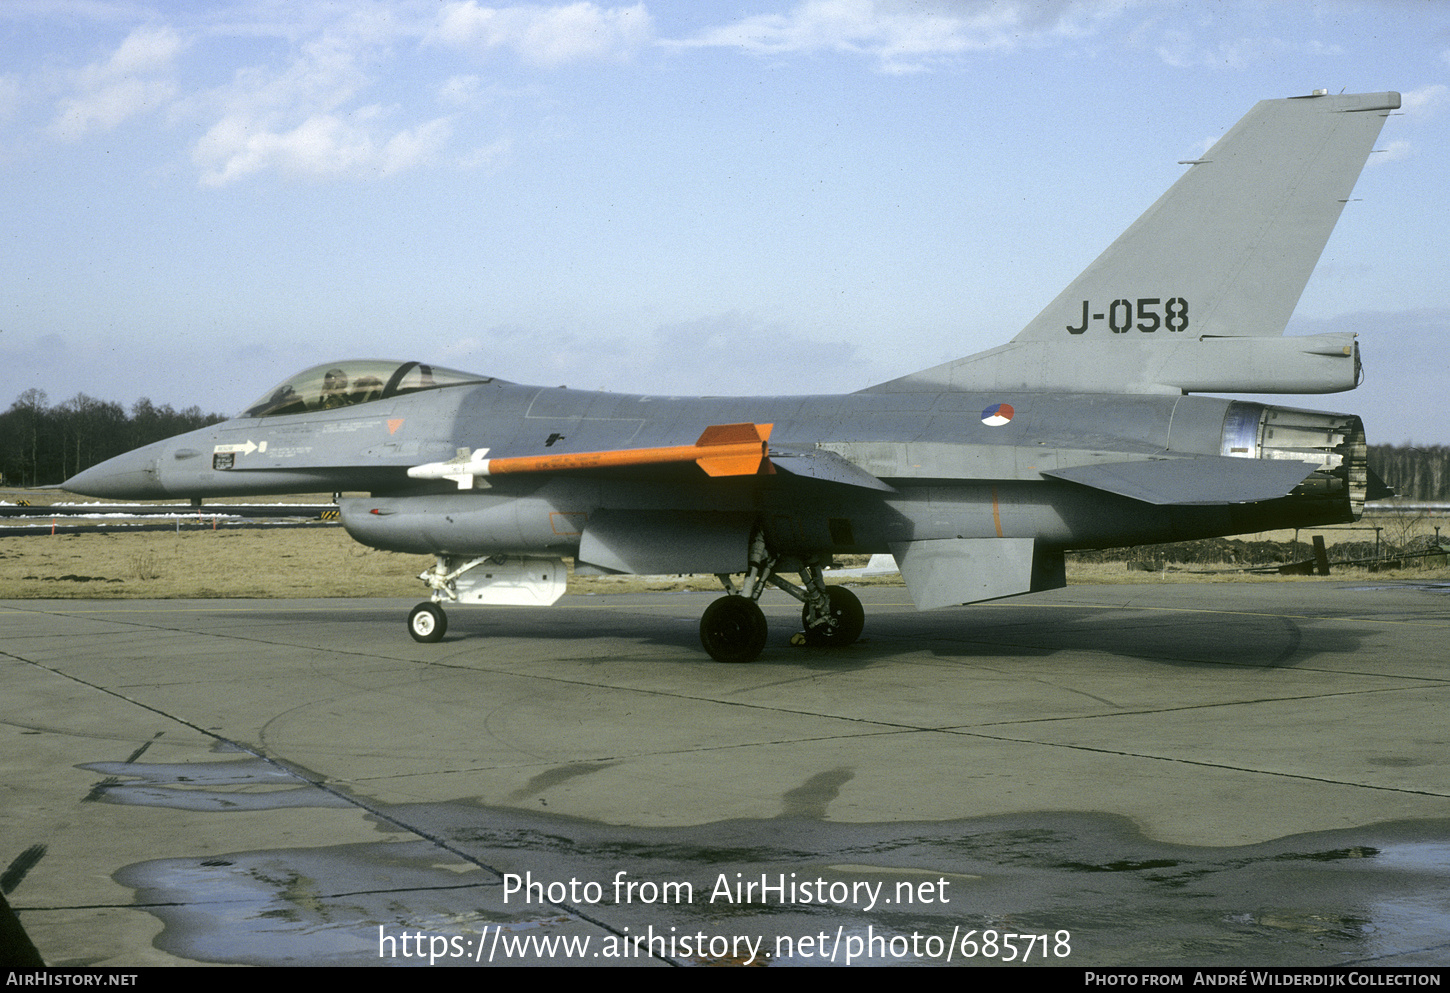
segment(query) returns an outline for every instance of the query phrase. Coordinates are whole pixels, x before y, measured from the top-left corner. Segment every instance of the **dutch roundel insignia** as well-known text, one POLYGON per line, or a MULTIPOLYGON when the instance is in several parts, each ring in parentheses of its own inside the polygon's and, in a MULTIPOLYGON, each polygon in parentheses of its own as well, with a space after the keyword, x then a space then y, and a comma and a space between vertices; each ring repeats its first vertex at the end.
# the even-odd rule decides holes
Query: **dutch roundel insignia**
POLYGON ((1006 403, 998 403, 989 406, 982 413, 982 423, 989 426, 1000 426, 1009 423, 1015 414, 1013 407, 1006 403))

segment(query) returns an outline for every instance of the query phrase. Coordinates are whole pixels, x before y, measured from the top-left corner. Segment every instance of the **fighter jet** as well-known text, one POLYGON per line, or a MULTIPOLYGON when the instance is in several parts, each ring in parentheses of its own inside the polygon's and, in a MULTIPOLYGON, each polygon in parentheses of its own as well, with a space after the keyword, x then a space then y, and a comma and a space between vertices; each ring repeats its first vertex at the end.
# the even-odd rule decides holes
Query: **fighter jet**
POLYGON ((1201 393, 1326 393, 1353 389, 1362 376, 1354 334, 1283 337, 1283 330, 1399 93, 1332 95, 1318 90, 1310 96, 1260 102, 1046 308, 1006 345, 846 395, 686 398, 529 386, 416 361, 336 361, 305 370, 267 392, 235 419, 142 448, 80 472, 64 488, 98 497, 140 499, 328 491, 362 493, 338 499, 343 527, 368 547, 436 557, 420 578, 432 594, 406 620, 413 639, 432 643, 446 634, 445 604, 552 604, 565 593, 569 558, 576 574, 716 574, 726 592, 705 609, 699 632, 705 651, 722 662, 749 662, 761 654, 769 633, 757 600, 772 585, 800 601, 806 643, 834 648, 855 642, 864 628, 863 606, 847 588, 824 583, 824 570, 838 554, 892 553, 919 610, 1000 598, 1064 586, 1064 552, 1354 521, 1373 483, 1359 417, 1194 395, 1201 393))

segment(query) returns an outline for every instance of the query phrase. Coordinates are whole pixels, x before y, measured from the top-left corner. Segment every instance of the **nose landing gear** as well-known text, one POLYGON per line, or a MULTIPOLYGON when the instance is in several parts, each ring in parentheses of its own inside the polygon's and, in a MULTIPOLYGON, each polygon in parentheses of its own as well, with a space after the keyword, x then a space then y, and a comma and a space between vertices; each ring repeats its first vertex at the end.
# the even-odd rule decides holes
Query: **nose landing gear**
POLYGON ((426 643, 438 642, 443 638, 447 628, 447 616, 438 604, 428 601, 419 604, 411 611, 408 620, 408 631, 415 641, 426 643))

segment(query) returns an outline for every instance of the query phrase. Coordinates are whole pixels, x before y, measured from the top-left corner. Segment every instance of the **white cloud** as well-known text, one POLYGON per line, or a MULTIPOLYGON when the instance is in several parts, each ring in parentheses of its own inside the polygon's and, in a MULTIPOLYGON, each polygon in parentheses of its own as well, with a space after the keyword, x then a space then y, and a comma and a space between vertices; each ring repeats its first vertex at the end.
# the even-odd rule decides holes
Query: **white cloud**
POLYGON ((10 75, 0 76, 0 121, 11 116, 19 105, 22 89, 19 77, 10 75))
POLYGON ((97 81, 105 81, 119 77, 127 77, 169 70, 176 56, 184 46, 181 39, 169 26, 138 28, 132 31, 104 65, 94 66, 85 71, 97 81))
POLYGON ((882 71, 895 73, 918 72, 972 51, 1012 50, 1053 40, 1093 34, 1099 23, 1120 13, 1135 0, 1058 0, 1046 3, 1023 0, 966 0, 962 2, 908 2, 904 0, 806 0, 789 13, 752 16, 672 44, 690 47, 732 47, 765 54, 825 51, 874 57, 882 71))
POLYGON ((569 62, 627 57, 650 41, 653 31, 651 18, 642 3, 627 7, 602 8, 588 1, 559 6, 537 6, 483 7, 474 0, 446 4, 433 33, 434 40, 453 47, 482 52, 508 48, 525 61, 542 67, 555 67, 569 62))
MULTIPOLYGON (((1188 68, 1200 66, 1241 69, 1293 55, 1324 56, 1344 54, 1342 48, 1315 40, 1289 41, 1273 37, 1250 36, 1215 40, 1202 40, 1192 32, 1176 29, 1164 31, 1155 48, 1156 54, 1167 64, 1176 68, 1188 68)), ((1217 25, 1210 22, 1202 26, 1210 30, 1217 25)))
POLYGON ((51 134, 73 141, 89 134, 111 130, 130 117, 158 108, 175 93, 175 85, 162 81, 122 80, 81 97, 71 98, 62 102, 57 116, 51 126, 51 134))
POLYGON ((89 65, 76 75, 77 94, 62 101, 50 128, 52 135, 70 140, 113 129, 129 118, 159 108, 174 96, 177 88, 171 77, 176 56, 185 45, 175 30, 165 26, 136 28, 107 60, 89 65))
POLYGON ((203 169, 202 184, 209 186, 221 186, 266 169, 315 178, 395 174, 432 161, 451 138, 452 127, 448 118, 435 119, 384 137, 376 134, 368 125, 378 108, 364 108, 351 119, 340 114, 316 113, 290 129, 274 128, 246 115, 232 115, 218 122, 198 141, 192 159, 203 169))
POLYGON ((375 19, 344 18, 301 46, 290 62, 280 68, 250 66, 237 71, 231 84, 211 94, 211 101, 219 105, 220 117, 193 146, 192 161, 202 169, 201 184, 215 188, 267 170, 313 178, 388 176, 435 161, 453 134, 452 117, 438 117, 405 127, 389 123, 400 111, 375 104, 352 106, 373 85, 376 63, 391 36, 379 29, 375 19))
POLYGON ((464 106, 473 102, 481 91, 482 83, 480 77, 473 75, 456 75, 449 78, 439 89, 439 97, 442 102, 455 106, 464 106))
POLYGON ((1407 116, 1419 119, 1429 118, 1435 114, 1450 101, 1450 88, 1442 84, 1435 84, 1402 93, 1402 110, 1407 116))
POLYGON ((448 141, 452 133, 452 121, 448 118, 436 118, 413 127, 395 132, 380 149, 376 161, 379 173, 385 176, 408 170, 432 162, 448 141))
POLYGON ((1377 148, 1374 153, 1369 159, 1367 164, 1372 167, 1409 158, 1414 154, 1414 148, 1411 142, 1403 140, 1397 140, 1384 143, 1382 148, 1377 148))
POLYGON ((459 168, 470 170, 478 169, 491 170, 499 168, 500 164, 507 161, 514 148, 512 139, 502 138, 483 146, 478 147, 460 157, 457 164, 459 168))
MULTIPOLYGON (((426 63, 418 74, 420 45, 444 43, 472 54, 506 49, 528 64, 552 69, 573 62, 625 59, 653 40, 653 25, 644 4, 608 6, 589 2, 484 7, 473 0, 272 4, 237 3, 224 14, 176 15, 171 25, 154 22, 130 31, 107 56, 72 72, 49 125, 50 135, 70 141, 111 130, 140 115, 164 110, 168 126, 192 129, 189 153, 204 186, 221 186, 268 171, 317 178, 386 176, 443 160, 456 131, 465 135, 483 99, 496 92, 485 76, 440 72, 430 82, 426 63), (231 76, 226 82, 184 92, 178 82, 178 57, 191 46, 202 49, 188 68, 201 74, 221 68, 231 76), (246 52, 250 57, 238 63, 216 59, 217 52, 246 52)), ((473 133, 450 161, 459 168, 492 168, 509 153, 507 137, 473 133)), ((13 112, 30 83, 0 75, 0 119, 13 112)))
POLYGON ((301 45, 297 53, 284 68, 250 66, 237 70, 231 86, 222 91, 221 99, 231 112, 258 116, 324 112, 334 111, 368 86, 369 78, 363 66, 367 49, 365 44, 343 32, 329 32, 301 45))
MULTIPOLYGON (((1401 108, 1407 121, 1424 121, 1436 116, 1443 107, 1450 103, 1450 88, 1441 84, 1434 84, 1401 93, 1401 108)), ((1418 148, 1415 142, 1403 139, 1384 142, 1369 159, 1368 166, 1373 167, 1410 158, 1417 154, 1418 148)))

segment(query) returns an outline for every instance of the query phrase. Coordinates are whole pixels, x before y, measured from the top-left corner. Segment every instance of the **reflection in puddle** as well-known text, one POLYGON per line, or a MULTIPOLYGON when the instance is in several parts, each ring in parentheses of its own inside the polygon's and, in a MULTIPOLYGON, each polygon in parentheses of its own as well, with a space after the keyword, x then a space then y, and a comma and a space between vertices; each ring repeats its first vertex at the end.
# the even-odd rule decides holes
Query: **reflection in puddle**
MULTIPOLYGON (((260 964, 379 963, 379 931, 458 938, 472 948, 487 930, 611 940, 650 933, 754 935, 766 942, 821 933, 944 936, 954 929, 1072 937, 1069 965, 1439 965, 1450 957, 1450 829, 1422 822, 1290 838, 1238 848, 1197 848, 1145 840, 1126 819, 1097 815, 1040 814, 933 823, 845 824, 805 818, 721 822, 682 828, 618 827, 463 801, 374 807, 390 836, 409 829, 419 840, 166 858, 127 866, 115 875, 164 926, 155 945, 187 960, 260 964), (720 874, 734 878, 840 879, 933 896, 929 901, 826 905, 783 901, 711 902, 707 897, 720 874), (501 873, 532 873, 538 880, 598 882, 605 898, 591 902, 505 902, 501 873), (690 882, 697 898, 671 906, 613 901, 611 883, 621 871, 631 881, 690 882)), ((190 765, 95 764, 86 767, 108 778, 96 790, 101 801, 214 812, 347 805, 342 798, 302 782, 279 766, 251 757, 190 765)), ((416 956, 385 960, 392 964, 422 964, 416 956)), ((774 964, 808 961, 797 954, 774 964)))
POLYGON ((1406 872, 1411 878, 1427 874, 1440 880, 1439 887, 1427 893, 1386 898, 1374 904, 1370 912, 1378 927, 1371 944, 1377 955, 1394 955, 1405 949, 1415 949, 1442 964, 1450 960, 1450 843, 1438 842, 1410 842, 1388 845, 1380 852, 1378 861, 1388 870, 1406 872))
POLYGON ((478 931, 483 924, 511 920, 486 909, 498 887, 492 873, 461 863, 440 866, 439 849, 426 841, 243 853, 204 861, 172 858, 128 866, 115 875, 117 881, 136 890, 136 899, 166 924, 155 945, 179 957, 203 961, 266 964, 373 963, 379 961, 379 925, 395 936, 404 930, 449 935, 478 931))
POLYGON ((298 785, 299 779, 276 764, 259 758, 246 758, 227 761, 186 764, 92 763, 80 767, 108 776, 96 785, 89 798, 115 803, 194 810, 266 810, 287 807, 347 807, 351 805, 339 797, 310 785, 298 785))

